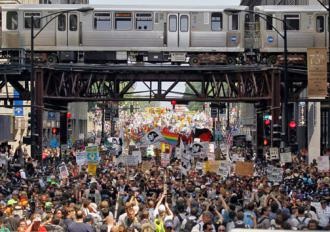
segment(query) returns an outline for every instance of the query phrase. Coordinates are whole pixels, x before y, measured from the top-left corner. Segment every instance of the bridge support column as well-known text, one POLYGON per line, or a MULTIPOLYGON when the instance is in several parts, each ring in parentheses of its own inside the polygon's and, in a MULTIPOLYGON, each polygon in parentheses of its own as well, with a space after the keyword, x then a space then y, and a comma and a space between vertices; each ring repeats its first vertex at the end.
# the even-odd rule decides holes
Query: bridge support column
POLYGON ((44 103, 43 99, 44 95, 43 70, 39 69, 35 71, 35 97, 36 95, 35 102, 35 115, 37 123, 36 124, 36 128, 35 132, 38 136, 35 138, 36 144, 36 158, 40 160, 41 160, 42 148, 43 128, 43 115, 44 103))
POLYGON ((309 102, 308 105, 308 162, 311 163, 320 156, 321 150, 320 144, 321 140, 321 103, 319 102, 309 102))

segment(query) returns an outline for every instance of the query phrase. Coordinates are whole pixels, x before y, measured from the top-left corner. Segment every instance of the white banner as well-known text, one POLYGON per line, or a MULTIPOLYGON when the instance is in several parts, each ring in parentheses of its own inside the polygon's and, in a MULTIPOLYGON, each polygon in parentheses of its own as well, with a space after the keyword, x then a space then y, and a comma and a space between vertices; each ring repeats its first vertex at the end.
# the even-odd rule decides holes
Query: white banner
POLYGON ((292 163, 292 156, 291 152, 286 152, 284 153, 280 153, 280 161, 283 163, 292 163))

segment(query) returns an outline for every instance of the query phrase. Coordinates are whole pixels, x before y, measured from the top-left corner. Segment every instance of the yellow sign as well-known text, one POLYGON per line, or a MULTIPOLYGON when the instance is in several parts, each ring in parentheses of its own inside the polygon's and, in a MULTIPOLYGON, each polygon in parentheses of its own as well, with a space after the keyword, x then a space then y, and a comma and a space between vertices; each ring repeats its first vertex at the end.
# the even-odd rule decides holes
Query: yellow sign
POLYGON ((220 166, 220 162, 222 161, 213 161, 215 160, 211 161, 204 162, 204 172, 218 173, 220 166))
POLYGON ((88 166, 88 174, 91 175, 96 176, 97 164, 93 163, 89 163, 88 166))
POLYGON ((311 98, 323 98, 327 96, 328 95, 327 90, 327 49, 325 48, 308 48, 307 51, 308 73, 308 97, 311 98))

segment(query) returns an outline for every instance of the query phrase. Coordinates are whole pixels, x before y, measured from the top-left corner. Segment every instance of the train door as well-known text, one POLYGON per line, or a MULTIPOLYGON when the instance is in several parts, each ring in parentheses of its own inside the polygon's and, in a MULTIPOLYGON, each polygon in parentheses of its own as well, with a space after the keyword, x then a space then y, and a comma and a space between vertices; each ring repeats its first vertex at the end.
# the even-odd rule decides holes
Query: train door
POLYGON ((168 16, 167 39, 167 43, 168 47, 172 48, 185 47, 189 47, 190 41, 190 16, 189 14, 170 13, 168 16))
POLYGON ((58 16, 57 23, 56 38, 56 42, 57 46, 78 46, 79 44, 79 14, 75 13, 68 13, 66 14, 62 14, 58 16))

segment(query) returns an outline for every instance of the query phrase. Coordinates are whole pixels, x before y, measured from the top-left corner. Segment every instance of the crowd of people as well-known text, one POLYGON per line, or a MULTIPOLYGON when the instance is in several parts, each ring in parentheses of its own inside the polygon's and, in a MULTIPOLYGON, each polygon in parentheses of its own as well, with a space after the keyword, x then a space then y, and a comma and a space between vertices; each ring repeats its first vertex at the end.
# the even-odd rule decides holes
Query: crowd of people
MULTIPOLYGON (((197 167, 197 162, 206 160, 194 159, 188 172, 182 172, 182 162, 173 147, 169 165, 164 166, 158 156, 160 152, 155 152, 156 156, 133 167, 120 165, 115 162, 116 157, 108 154, 103 154, 98 164, 95 176, 89 173, 87 165, 78 166, 76 157, 81 147, 72 148, 61 154, 59 149, 45 149, 41 160, 33 160, 21 144, 14 150, 0 147, 0 166, 1 170, 0 191, 0 232, 16 231, 25 232, 44 232, 48 231, 65 232, 198 232, 206 231, 213 232, 226 232, 232 229, 299 230, 330 230, 330 172, 319 172, 317 162, 307 163, 308 151, 304 150, 293 156, 291 163, 284 164, 277 161, 270 161, 264 158, 244 155, 253 153, 242 150, 239 158, 254 162, 254 174, 250 176, 241 176, 236 173, 234 168, 225 176, 211 173, 197 167), (280 181, 271 181, 267 175, 267 168, 269 164, 282 170, 283 174, 280 181), (68 173, 64 178, 60 173, 59 167, 65 162, 68 173), (143 168, 143 163, 149 162, 149 168, 143 168)), ((140 113, 135 117, 127 116, 121 126, 129 128, 128 138, 147 125, 169 125, 181 131, 186 127, 197 126, 209 126, 210 122, 203 113, 183 118, 179 115, 170 113, 160 117, 157 113, 151 113, 149 117, 140 113)), ((235 166, 235 160, 230 164, 235 166)))
POLYGON ((74 150, 61 158, 67 165, 70 177, 60 179, 55 156, 49 156, 49 160, 41 165, 35 162, 29 156, 17 157, 17 152, 12 152, 12 157, 2 149, 1 156, 6 155, 9 159, 6 167, 2 165, 2 170, 7 169, 6 175, 2 175, 0 197, 0 231, 21 231, 25 232, 36 231, 67 231, 72 232, 97 231, 155 231, 159 232, 180 231, 229 231, 234 228, 313 230, 330 230, 329 188, 330 184, 329 172, 318 172, 316 163, 308 164, 299 154, 295 156, 292 163, 281 166, 284 172, 281 183, 271 183, 264 174, 265 160, 255 161, 255 174, 250 177, 239 177, 233 172, 224 178, 212 173, 206 173, 193 167, 186 175, 182 175, 180 161, 172 157, 170 165, 164 168, 153 157, 151 161, 153 165, 150 169, 144 170, 140 167, 123 167, 114 165, 113 157, 103 156, 98 166, 96 176, 88 175, 86 166, 77 167, 74 150), (19 170, 12 163, 22 162, 19 170), (19 174, 25 172, 24 178, 19 174))

